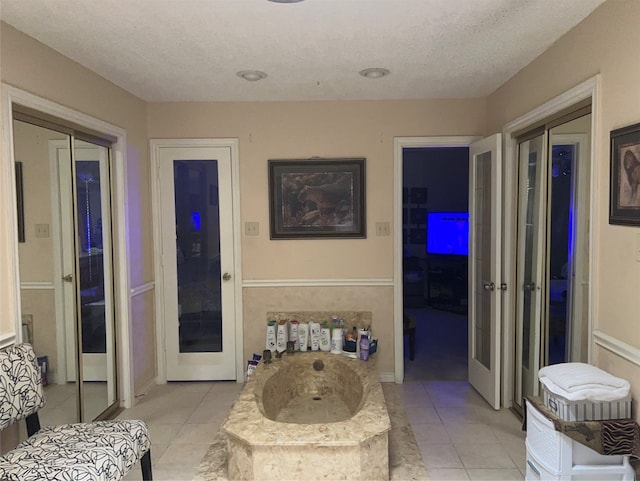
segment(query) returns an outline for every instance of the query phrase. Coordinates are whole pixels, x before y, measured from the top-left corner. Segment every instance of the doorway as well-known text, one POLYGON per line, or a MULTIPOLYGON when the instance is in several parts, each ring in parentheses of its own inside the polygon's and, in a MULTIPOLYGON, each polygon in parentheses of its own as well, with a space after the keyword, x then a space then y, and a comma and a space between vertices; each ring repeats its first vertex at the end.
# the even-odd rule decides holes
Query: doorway
POLYGON ((44 122, 33 116, 14 111, 13 130, 14 157, 20 162, 22 174, 23 224, 24 234, 18 248, 18 262, 21 281, 22 331, 23 341, 32 343, 39 359, 48 403, 42 414, 45 423, 88 421, 108 417, 117 407, 118 398, 116 369, 113 258, 111 220, 110 141, 50 121, 44 122))
POLYGON ((403 148, 402 226, 403 268, 403 313, 415 330, 415 347, 409 346, 408 335, 404 340, 404 380, 437 380, 466 381, 468 377, 468 260, 469 146, 450 147, 403 148), (415 350, 414 359, 411 359, 411 349, 415 350))
POLYGON ((158 250, 163 255, 156 261, 162 288, 158 304, 159 370, 167 381, 201 380, 239 380, 237 358, 242 352, 242 338, 240 324, 237 319, 240 286, 235 207, 239 204, 234 196, 233 181, 236 155, 235 142, 220 140, 175 140, 151 140, 152 160, 158 176, 154 189, 154 223, 156 227, 158 250))

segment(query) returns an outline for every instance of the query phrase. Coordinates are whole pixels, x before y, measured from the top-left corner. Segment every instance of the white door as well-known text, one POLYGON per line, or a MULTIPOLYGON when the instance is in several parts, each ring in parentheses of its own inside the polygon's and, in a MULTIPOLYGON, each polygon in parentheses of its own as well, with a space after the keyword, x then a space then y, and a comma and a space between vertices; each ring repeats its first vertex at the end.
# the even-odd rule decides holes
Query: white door
POLYGON ((235 325, 234 240, 233 236, 232 155, 230 147, 222 147, 181 144, 177 141, 175 146, 155 145, 151 141, 158 170, 158 195, 161 214, 159 218, 162 250, 162 302, 167 380, 236 380, 235 325))
POLYGON ((547 134, 544 132, 532 138, 519 143, 518 150, 519 188, 517 237, 516 308, 516 380, 515 399, 516 404, 523 406, 522 399, 527 396, 534 396, 538 394, 538 385, 537 376, 540 365, 543 307, 546 284, 544 273, 547 216, 546 189, 547 164, 546 159, 547 134))
POLYGON ((54 222, 54 235, 59 236, 58 244, 63 282, 61 301, 65 326, 60 331, 64 338, 66 365, 66 382, 76 382, 78 354, 80 352, 82 378, 81 397, 81 421, 93 420, 116 401, 115 340, 111 230, 109 152, 108 147, 88 142, 72 137, 73 155, 69 153, 69 142, 56 140, 50 142, 50 151, 54 158, 51 165, 57 173, 59 214, 54 222))
POLYGON ((470 204, 469 269, 469 341, 468 370, 469 382, 487 401, 495 409, 500 409, 500 342, 501 270, 500 266, 501 256, 501 134, 496 134, 470 145, 470 189, 469 200, 470 204))

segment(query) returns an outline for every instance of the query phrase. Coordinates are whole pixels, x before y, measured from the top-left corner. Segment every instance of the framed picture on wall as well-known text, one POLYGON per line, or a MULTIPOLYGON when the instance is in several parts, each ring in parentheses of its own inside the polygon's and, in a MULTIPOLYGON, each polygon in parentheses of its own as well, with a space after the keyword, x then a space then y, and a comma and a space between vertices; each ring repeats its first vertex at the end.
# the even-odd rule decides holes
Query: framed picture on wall
POLYGON ((270 231, 270 239, 355 238, 366 238, 365 211, 365 158, 321 159, 313 158, 304 160, 268 160, 270 231))
POLYGON ((611 149, 610 156, 610 207, 609 224, 640 226, 640 123, 611 131, 610 138, 611 149))

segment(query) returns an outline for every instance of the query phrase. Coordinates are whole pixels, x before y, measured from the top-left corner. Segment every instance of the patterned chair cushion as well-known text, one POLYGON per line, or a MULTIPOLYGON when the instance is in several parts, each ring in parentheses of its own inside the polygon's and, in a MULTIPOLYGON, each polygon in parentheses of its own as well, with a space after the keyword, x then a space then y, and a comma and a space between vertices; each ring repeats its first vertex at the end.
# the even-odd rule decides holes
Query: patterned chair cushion
MULTIPOLYGON (((88 423, 75 423, 42 428, 0 459, 0 481, 118 481, 150 450, 150 441, 147 425, 140 420, 117 420, 88 423)), ((0 351, 0 431, 17 421, 37 412, 45 403, 43 386, 34 351, 30 345, 22 344, 0 351)))
POLYGON ((118 420, 89 423, 76 423, 43 428, 0 459, 0 480, 7 481, 116 481, 121 479, 150 448, 150 440, 146 423, 136 420, 118 420))
POLYGON ((36 355, 31 346, 27 344, 22 344, 0 351, 0 431, 14 423, 34 413, 45 404, 41 375, 36 362, 36 355))

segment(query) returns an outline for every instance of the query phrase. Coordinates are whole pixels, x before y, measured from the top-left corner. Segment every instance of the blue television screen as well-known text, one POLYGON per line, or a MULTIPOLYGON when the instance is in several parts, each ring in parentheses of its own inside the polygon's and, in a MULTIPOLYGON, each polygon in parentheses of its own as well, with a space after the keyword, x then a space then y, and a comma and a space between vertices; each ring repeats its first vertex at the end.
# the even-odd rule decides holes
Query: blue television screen
POLYGON ((469 214, 465 212, 429 212, 427 220, 427 254, 468 255, 469 214))

